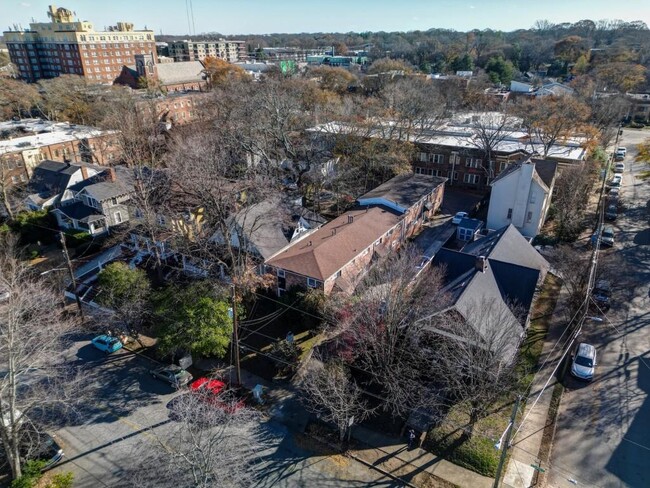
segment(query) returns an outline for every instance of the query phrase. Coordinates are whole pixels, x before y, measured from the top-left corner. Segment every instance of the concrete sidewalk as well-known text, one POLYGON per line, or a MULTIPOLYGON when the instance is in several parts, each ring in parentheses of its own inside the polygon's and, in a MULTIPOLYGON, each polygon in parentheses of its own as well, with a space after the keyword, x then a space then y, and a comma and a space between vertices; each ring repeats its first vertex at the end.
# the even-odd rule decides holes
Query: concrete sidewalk
POLYGON ((538 456, 542 442, 545 427, 549 424, 548 413, 552 397, 554 386, 557 382, 555 376, 551 379, 543 393, 539 395, 557 364, 564 350, 563 347, 567 334, 562 335, 567 326, 567 320, 564 313, 567 296, 566 288, 562 286, 559 297, 554 309, 552 318, 539 361, 544 367, 537 372, 533 380, 525 409, 521 420, 526 419, 516 436, 513 438, 509 461, 503 479, 503 485, 514 488, 528 488, 532 486, 535 480, 536 470, 530 465, 538 465, 543 464, 538 456), (561 336, 562 340, 560 344, 555 346, 561 336), (538 396, 539 400, 533 405, 538 396))
POLYGON ((403 439, 386 436, 360 426, 355 426, 352 432, 352 437, 361 443, 363 447, 349 451, 349 454, 390 474, 402 480, 410 486, 417 486, 421 484, 425 486, 432 486, 417 478, 423 473, 427 473, 447 482, 449 486, 454 486, 478 488, 491 488, 494 482, 492 478, 486 477, 462 467, 456 465, 420 448, 409 449, 403 439))

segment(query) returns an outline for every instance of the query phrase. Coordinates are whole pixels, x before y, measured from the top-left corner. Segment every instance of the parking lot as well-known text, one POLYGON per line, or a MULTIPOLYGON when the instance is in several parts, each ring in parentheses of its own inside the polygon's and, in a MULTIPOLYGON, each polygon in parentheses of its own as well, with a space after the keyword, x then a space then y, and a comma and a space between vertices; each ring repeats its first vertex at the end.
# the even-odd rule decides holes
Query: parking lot
POLYGON ((616 221, 610 224, 614 227, 616 243, 601 253, 599 267, 612 286, 611 310, 605 315, 603 322, 588 321, 578 341, 594 344, 598 355, 595 376, 593 382, 584 382, 568 375, 564 380, 566 388, 560 406, 548 480, 549 486, 561 488, 579 486, 602 487, 650 487, 650 400, 650 336, 648 326, 650 322, 650 230, 648 208, 650 200, 650 184, 638 177, 646 166, 633 162, 636 151, 635 146, 650 134, 626 130, 620 144, 627 146, 626 169, 623 174, 622 199, 623 207, 616 221))

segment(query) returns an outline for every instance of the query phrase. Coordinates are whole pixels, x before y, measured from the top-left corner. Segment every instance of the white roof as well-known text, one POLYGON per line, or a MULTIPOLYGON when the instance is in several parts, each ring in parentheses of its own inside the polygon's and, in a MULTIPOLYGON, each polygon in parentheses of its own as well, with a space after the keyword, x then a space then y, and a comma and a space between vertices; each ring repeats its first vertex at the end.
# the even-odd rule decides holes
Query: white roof
MULTIPOLYGON (((457 114, 445 121, 435 124, 416 133, 411 133, 409 139, 414 142, 456 148, 467 149, 481 147, 477 140, 474 126, 479 120, 485 127, 492 120, 498 123, 499 114, 494 112, 485 112, 481 113, 469 113, 457 114)), ((543 146, 539 140, 531 140, 526 132, 521 126, 521 120, 511 116, 509 120, 509 127, 505 129, 507 136, 495 146, 495 150, 499 152, 512 153, 518 151, 524 151, 530 154, 543 152, 543 146)), ((357 127, 344 123, 331 122, 308 129, 308 131, 335 134, 358 132, 361 135, 380 138, 389 136, 391 130, 398 130, 394 121, 373 121, 373 128, 357 127)), ((586 141, 585 137, 575 136, 554 144, 549 150, 547 157, 581 161, 586 158, 586 149, 582 146, 586 141)))
POLYGON ((115 132, 111 131, 105 131, 91 127, 66 123, 62 123, 46 121, 39 119, 25 119, 18 121, 10 121, 0 122, 0 132, 20 129, 25 132, 31 132, 35 135, 27 135, 5 140, 0 140, 0 154, 8 153, 47 146, 54 144, 106 135, 115 132))

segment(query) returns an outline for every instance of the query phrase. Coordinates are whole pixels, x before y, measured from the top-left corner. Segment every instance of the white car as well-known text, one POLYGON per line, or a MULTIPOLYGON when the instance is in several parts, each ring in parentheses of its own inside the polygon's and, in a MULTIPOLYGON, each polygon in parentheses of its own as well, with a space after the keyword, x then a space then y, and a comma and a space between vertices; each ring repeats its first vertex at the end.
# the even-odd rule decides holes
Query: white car
POLYGON ((622 176, 619 174, 615 174, 611 180, 610 179, 609 186, 612 188, 620 187, 622 183, 622 176))
POLYGON ((615 152, 615 160, 618 161, 625 159, 626 155, 626 148, 624 147, 618 147, 615 152))
POLYGON ((615 164, 614 171, 615 174, 620 174, 624 172, 625 168, 625 164, 620 162, 615 164))
POLYGON ((453 218, 452 217, 451 223, 455 225, 458 225, 463 219, 468 217, 468 213, 466 212, 457 212, 453 218))

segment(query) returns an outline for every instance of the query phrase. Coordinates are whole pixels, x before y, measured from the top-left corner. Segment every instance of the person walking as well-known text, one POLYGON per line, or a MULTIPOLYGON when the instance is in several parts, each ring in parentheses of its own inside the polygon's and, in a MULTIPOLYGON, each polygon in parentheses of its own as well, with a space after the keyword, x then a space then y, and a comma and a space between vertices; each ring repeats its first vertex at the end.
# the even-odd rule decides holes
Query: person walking
POLYGON ((416 435, 414 430, 412 429, 410 429, 408 433, 408 447, 409 449, 413 449, 415 444, 416 435))

